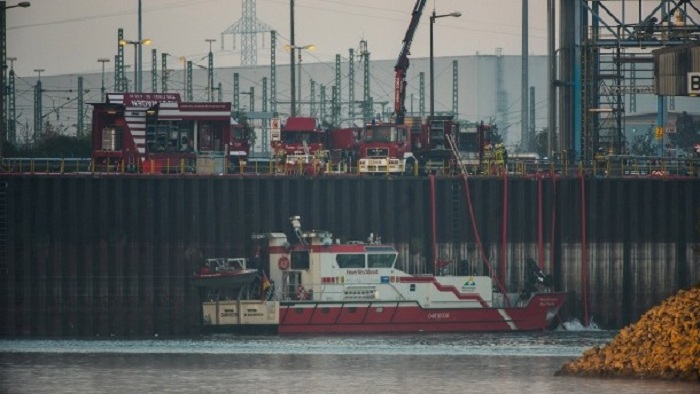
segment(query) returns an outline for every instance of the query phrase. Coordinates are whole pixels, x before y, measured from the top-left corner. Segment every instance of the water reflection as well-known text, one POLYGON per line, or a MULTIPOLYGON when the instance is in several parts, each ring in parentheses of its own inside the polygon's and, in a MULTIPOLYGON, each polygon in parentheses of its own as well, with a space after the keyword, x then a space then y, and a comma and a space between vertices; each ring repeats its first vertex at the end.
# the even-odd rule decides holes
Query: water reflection
POLYGON ((579 356, 588 347, 608 341, 614 332, 556 333, 529 334, 457 334, 303 337, 248 337, 225 335, 179 340, 112 341, 0 341, 0 393, 73 393, 77 392, 118 393, 132 392, 203 393, 406 393, 447 392, 472 393, 640 393, 690 393, 699 386, 686 383, 554 377, 554 373, 568 359, 579 356))

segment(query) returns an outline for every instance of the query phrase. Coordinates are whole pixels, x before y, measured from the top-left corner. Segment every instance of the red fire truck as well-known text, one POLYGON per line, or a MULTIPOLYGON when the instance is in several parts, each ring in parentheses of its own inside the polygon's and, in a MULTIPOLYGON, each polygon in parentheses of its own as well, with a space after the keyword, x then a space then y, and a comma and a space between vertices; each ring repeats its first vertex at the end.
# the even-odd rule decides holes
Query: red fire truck
POLYGON ((292 174, 315 174, 323 172, 329 156, 326 131, 321 128, 318 119, 311 117, 288 117, 279 135, 272 134, 271 146, 275 159, 277 172, 292 174))
POLYGON ((460 132, 458 123, 455 123, 452 116, 446 116, 439 115, 428 117, 426 121, 421 123, 420 129, 419 133, 413 133, 414 143, 414 153, 424 173, 438 173, 443 174, 452 172, 457 170, 457 161, 460 156, 459 145, 460 132))
POLYGON ((411 144, 412 137, 408 127, 404 124, 406 88, 406 73, 409 67, 409 54, 414 35, 427 0, 417 0, 412 13, 412 17, 404 38, 403 43, 395 68, 394 95, 394 110, 395 122, 390 124, 373 122, 364 129, 363 141, 360 147, 359 172, 373 174, 411 173, 416 163, 411 144))
MULTIPOLYGON (((418 117, 406 117, 405 101, 406 93, 406 73, 409 67, 409 53, 414 34, 427 0, 417 0, 412 13, 412 17, 403 42, 403 46, 395 66, 394 97, 394 123, 373 123, 365 127, 359 151, 359 172, 371 174, 413 174, 417 165, 425 173, 443 173, 455 171, 462 159, 460 139, 465 134, 460 132, 458 123, 451 116, 437 115, 425 119, 418 117)), ((465 143, 471 139, 465 136, 465 143)))
POLYGON ((96 171, 108 171, 142 173, 181 173, 186 172, 202 174, 224 173, 238 170, 246 162, 249 150, 248 133, 246 127, 234 123, 231 116, 231 102, 182 102, 178 93, 109 93, 105 103, 93 103, 92 131, 93 161, 96 171))
POLYGON ((365 126, 362 137, 359 149, 359 154, 360 158, 358 162, 359 172, 365 174, 390 174, 413 173, 416 161, 412 151, 411 133, 407 125, 390 123, 373 123, 365 126))
POLYGON ((360 149, 363 139, 364 130, 360 127, 352 126, 351 127, 337 128, 329 131, 330 135, 328 136, 331 161, 333 165, 332 171, 342 173, 355 172, 356 170, 360 149))

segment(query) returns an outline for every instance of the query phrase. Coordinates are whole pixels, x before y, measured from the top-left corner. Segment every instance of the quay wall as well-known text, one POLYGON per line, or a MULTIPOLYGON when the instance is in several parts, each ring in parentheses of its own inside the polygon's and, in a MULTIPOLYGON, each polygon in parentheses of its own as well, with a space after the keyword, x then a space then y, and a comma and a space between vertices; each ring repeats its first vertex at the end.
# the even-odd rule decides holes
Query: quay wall
POLYGON ((250 256, 253 249, 252 233, 289 230, 289 216, 300 215, 304 229, 330 230, 336 238, 363 240, 371 233, 398 247, 401 267, 413 273, 433 273, 433 217, 438 259, 449 260, 448 273, 488 272, 480 257, 483 252, 509 292, 521 291, 527 257, 539 262, 554 277, 555 289, 569 293, 567 304, 560 314, 561 320, 592 318, 601 327, 615 329, 636 321, 647 310, 680 289, 696 284, 700 279, 700 180, 661 178, 532 177, 526 178, 472 177, 466 183, 461 177, 383 177, 333 176, 313 177, 252 176, 115 176, 69 174, 63 175, 7 175, 0 178, 0 334, 4 337, 121 337, 190 335, 199 331, 201 294, 189 281, 198 264, 197 257, 250 256))

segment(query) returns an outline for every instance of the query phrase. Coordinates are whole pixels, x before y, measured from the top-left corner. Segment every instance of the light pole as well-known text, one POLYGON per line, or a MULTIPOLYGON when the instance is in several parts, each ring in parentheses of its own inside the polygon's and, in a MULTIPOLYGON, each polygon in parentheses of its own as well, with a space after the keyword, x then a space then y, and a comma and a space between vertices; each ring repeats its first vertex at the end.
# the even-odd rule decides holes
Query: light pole
POLYGON ((4 157, 4 143, 6 140, 7 130, 6 111, 5 96, 7 88, 6 75, 7 64, 6 51, 6 10, 17 7, 26 8, 30 6, 30 2, 20 2, 15 5, 7 6, 7 1, 0 1, 0 75, 0 158, 4 157))
POLYGON ((104 98, 105 90, 104 81, 105 63, 110 62, 110 59, 108 58, 100 58, 99 57, 98 62, 102 63, 102 67, 101 84, 101 92, 102 98, 104 98))
POLYGON ((436 15, 435 11, 434 9, 430 18, 430 117, 432 118, 434 115, 434 56, 433 33, 433 26, 435 22, 435 19, 445 17, 460 17, 462 12, 455 11, 448 14, 436 15))
POLYGON ((130 45, 134 45, 134 92, 142 92, 141 86, 141 82, 139 78, 138 67, 138 55, 139 51, 138 50, 139 46, 146 45, 150 45, 151 41, 150 39, 144 39, 137 41, 133 41, 123 39, 119 41, 119 45, 123 46, 130 45))
MULTIPOLYGON (((293 51, 289 51, 290 55, 290 75, 291 97, 290 114, 292 117, 296 116, 296 96, 295 92, 296 88, 295 77, 295 62, 294 55, 293 51)), ((295 37, 294 10, 295 4, 294 0, 290 0, 290 42, 291 46, 295 46, 295 37)))
POLYGON ((301 89, 302 83, 301 76, 302 50, 306 50, 310 52, 316 49, 315 44, 310 44, 302 46, 296 46, 288 44, 284 47, 286 51, 291 52, 297 51, 297 58, 298 62, 297 73, 298 86, 297 95, 297 103, 299 108, 296 112, 301 112, 301 89))

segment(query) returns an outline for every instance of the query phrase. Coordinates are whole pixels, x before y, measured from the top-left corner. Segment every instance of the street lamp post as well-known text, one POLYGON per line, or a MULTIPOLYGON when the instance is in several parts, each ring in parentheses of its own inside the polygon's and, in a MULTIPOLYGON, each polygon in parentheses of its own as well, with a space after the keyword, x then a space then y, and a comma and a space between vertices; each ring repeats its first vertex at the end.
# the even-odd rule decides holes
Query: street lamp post
POLYGON ((7 88, 6 75, 7 66, 6 49, 6 10, 17 7, 26 8, 30 6, 30 2, 20 2, 15 5, 7 6, 7 1, 0 1, 0 76, 0 158, 4 157, 4 142, 6 141, 7 129, 5 96, 7 88))
POLYGON ((123 39, 119 41, 119 45, 123 46, 130 45, 134 45, 134 92, 142 92, 141 86, 141 82, 139 77, 138 68, 138 55, 139 51, 138 50, 139 46, 146 45, 150 45, 151 41, 150 39, 144 39, 137 41, 133 41, 123 39))
POLYGON ((105 94, 104 77, 105 67, 105 63, 110 62, 110 59, 108 58, 100 58, 99 57, 98 62, 102 63, 102 67, 101 84, 101 93, 103 99, 105 94))
POLYGON ((435 19, 445 17, 460 17, 462 12, 455 11, 448 14, 436 15, 435 11, 434 9, 430 18, 430 82, 430 117, 432 118, 434 115, 434 56, 433 33, 433 26, 435 22, 435 19))
MULTIPOLYGON (((289 51, 290 55, 290 67, 291 103, 290 107, 291 117, 296 116, 296 97, 295 92, 296 88, 295 77, 295 62, 294 55, 293 51, 289 51)), ((291 46, 295 46, 295 37, 294 10, 295 4, 294 0, 290 0, 290 42, 291 46)))
POLYGON ((316 48, 314 44, 309 44, 303 46, 285 45, 285 51, 292 52, 297 51, 297 58, 298 62, 297 73, 297 80, 298 85, 297 96, 297 100, 298 110, 294 112, 301 112, 301 97, 302 83, 301 76, 302 50, 306 50, 310 52, 316 48))

